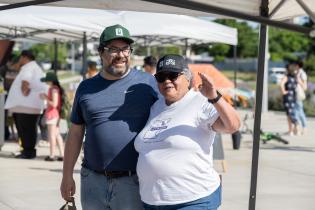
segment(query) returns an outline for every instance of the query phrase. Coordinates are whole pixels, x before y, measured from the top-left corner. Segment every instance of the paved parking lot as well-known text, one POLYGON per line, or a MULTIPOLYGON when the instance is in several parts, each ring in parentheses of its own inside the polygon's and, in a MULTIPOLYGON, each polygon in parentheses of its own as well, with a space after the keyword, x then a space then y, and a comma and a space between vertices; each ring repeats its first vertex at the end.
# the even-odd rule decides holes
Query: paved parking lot
MULTIPOLYGON (((281 209, 290 210, 315 210, 315 200, 315 119, 308 119, 308 131, 306 135, 302 136, 283 136, 291 142, 288 146, 278 142, 269 142, 266 144, 261 144, 258 180, 256 210, 265 210, 281 209)), ((48 154, 48 147, 44 146, 38 147, 39 158, 32 160, 21 160, 12 158, 12 152, 16 152, 20 149, 16 143, 6 143, 0 153, 0 210, 55 210, 60 208, 63 203, 63 201, 59 193, 59 187, 62 171, 62 162, 46 162, 42 159, 48 154)), ((251 135, 243 135, 240 150, 233 150, 230 135, 223 135, 223 142, 225 154, 225 159, 227 163, 227 172, 223 173, 220 162, 216 162, 216 167, 223 177, 223 204, 220 210, 244 210, 248 209, 252 149, 252 139, 251 135)), ((287 127, 285 114, 270 112, 262 116, 262 126, 263 130, 284 133, 287 127)), ((76 166, 74 175, 77 186, 77 190, 76 199, 80 210, 79 193, 80 186, 79 181, 80 159, 76 166)), ((240 110, 241 115, 244 116, 245 112, 240 110)))

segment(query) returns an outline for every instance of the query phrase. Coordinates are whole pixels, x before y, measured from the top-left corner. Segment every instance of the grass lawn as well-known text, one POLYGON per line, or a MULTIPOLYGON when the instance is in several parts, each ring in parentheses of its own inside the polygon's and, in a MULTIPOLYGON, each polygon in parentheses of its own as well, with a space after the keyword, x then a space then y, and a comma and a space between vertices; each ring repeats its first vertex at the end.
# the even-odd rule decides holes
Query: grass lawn
MULTIPOLYGON (((239 72, 238 70, 237 75, 237 79, 245 81, 255 81, 256 79, 256 72, 239 72)), ((234 79, 234 71, 232 70, 223 70, 225 71, 220 71, 231 80, 233 81, 234 79)))
POLYGON ((78 75, 80 75, 80 74, 79 72, 65 71, 57 71, 58 79, 63 79, 71 77, 78 75))

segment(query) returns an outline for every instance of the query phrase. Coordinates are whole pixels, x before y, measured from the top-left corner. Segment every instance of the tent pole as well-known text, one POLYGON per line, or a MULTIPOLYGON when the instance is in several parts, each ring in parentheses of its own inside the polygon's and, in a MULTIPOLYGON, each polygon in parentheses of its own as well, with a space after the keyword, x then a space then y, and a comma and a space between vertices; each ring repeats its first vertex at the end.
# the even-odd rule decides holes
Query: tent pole
POLYGON ((75 70, 75 43, 73 42, 71 42, 71 56, 72 60, 71 69, 72 74, 74 74, 75 70))
POLYGON ((147 56, 150 56, 151 54, 151 48, 148 44, 146 48, 147 50, 147 56))
MULTIPOLYGON (((253 146, 252 152, 251 177, 250 189, 249 200, 249 210, 255 210, 256 202, 257 179, 258 169, 259 152, 260 142, 261 115, 262 109, 262 103, 264 83, 265 56, 266 50, 267 27, 265 24, 261 24, 260 27, 259 40, 258 65, 258 69, 256 81, 257 86, 256 87, 255 113, 254 120, 253 146)), ((261 15, 265 17, 268 16, 268 0, 262 0, 261 7, 261 12, 260 10, 261 15)))
POLYGON ((151 55, 151 48, 149 44, 149 38, 146 36, 144 37, 146 49, 146 55, 149 56, 151 55))
POLYGON ((268 32, 269 30, 269 26, 266 26, 266 38, 265 36, 266 42, 266 48, 264 56, 264 81, 263 79, 264 85, 263 89, 262 106, 262 113, 264 113, 268 112, 268 80, 269 58, 269 36, 268 32))
POLYGON ((85 76, 87 69, 87 41, 86 32, 84 32, 83 35, 83 45, 82 60, 82 65, 81 74, 85 80, 85 76))
POLYGON ((313 13, 305 3, 301 0, 296 0, 296 1, 303 9, 309 16, 310 19, 314 22, 315 22, 315 13, 313 13))
MULTIPOLYGON (((238 88, 237 87, 237 69, 238 71, 237 64, 237 45, 234 45, 233 48, 233 54, 234 70, 234 89, 238 88)), ((236 108, 236 92, 235 90, 234 97, 234 102, 236 108)))
POLYGON ((32 0, 34 1, 29 1, 16 3, 2 6, 0 6, 0 11, 5 10, 18 8, 22 7, 38 5, 43 4, 56 2, 61 1, 63 0, 32 0))
POLYGON ((55 74, 57 74, 58 58, 58 43, 56 38, 54 38, 54 63, 53 67, 54 65, 53 71, 54 69, 55 74))
POLYGON ((189 39, 185 38, 185 56, 188 57, 188 40, 189 39))
POLYGON ((301 26, 293 24, 282 22, 277 21, 269 19, 268 16, 258 16, 250 15, 230 9, 226 9, 214 6, 208 5, 207 4, 194 1, 190 0, 178 0, 174 1, 164 0, 141 0, 143 1, 155 3, 183 8, 214 14, 222 15, 245 20, 252 21, 277 27, 302 33, 309 35, 309 33, 313 30, 310 28, 301 26))

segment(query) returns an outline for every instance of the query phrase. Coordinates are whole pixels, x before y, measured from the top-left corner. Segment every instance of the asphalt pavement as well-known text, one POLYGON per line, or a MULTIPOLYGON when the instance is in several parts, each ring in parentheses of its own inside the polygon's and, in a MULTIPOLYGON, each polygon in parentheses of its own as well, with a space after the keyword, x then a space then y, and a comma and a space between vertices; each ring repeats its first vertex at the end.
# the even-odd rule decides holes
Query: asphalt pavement
MULTIPOLYGON (((262 115, 262 127, 263 131, 279 132, 284 138, 290 142, 288 145, 275 141, 270 141, 265 144, 260 144, 258 179, 256 201, 256 210, 274 210, 278 209, 293 210, 315 210, 315 204, 315 118, 308 118, 308 129, 306 134, 302 136, 295 136, 283 135, 287 130, 286 116, 282 113, 278 112, 269 112, 262 115)), ((13 154, 19 151, 18 143, 10 142, 4 145, 0 154, 0 210, 55 210, 60 208, 64 203, 60 195, 59 190, 62 172, 62 162, 48 162, 44 161, 44 157, 49 154, 49 147, 41 142, 37 147, 38 151, 38 157, 33 160, 23 160, 13 158, 13 154)), ((252 135, 243 133, 240 150, 233 150, 231 136, 224 133, 223 140, 225 160, 227 164, 227 171, 223 173, 220 160, 215 162, 215 166, 218 172, 222 174, 223 195, 222 205, 219 210, 244 210, 248 209, 250 183, 251 175, 252 141, 252 135)), ((80 202, 80 165, 82 157, 81 155, 75 167, 74 179, 76 180, 77 192, 75 196, 78 209, 81 209, 80 202)), ((251 128, 254 120, 249 119, 248 123, 251 128)), ((246 111, 239 111, 242 117, 245 115, 246 111)))

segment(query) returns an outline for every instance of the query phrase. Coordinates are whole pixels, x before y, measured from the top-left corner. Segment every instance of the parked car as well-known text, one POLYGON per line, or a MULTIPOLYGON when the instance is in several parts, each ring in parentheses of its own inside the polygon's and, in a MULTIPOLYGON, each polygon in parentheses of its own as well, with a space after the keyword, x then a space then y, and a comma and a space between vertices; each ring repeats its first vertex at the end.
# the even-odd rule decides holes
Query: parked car
POLYGON ((269 74, 269 80, 272 84, 273 83, 279 84, 280 82, 284 76, 286 71, 286 69, 282 67, 274 67, 270 69, 269 74))

